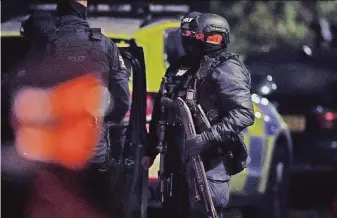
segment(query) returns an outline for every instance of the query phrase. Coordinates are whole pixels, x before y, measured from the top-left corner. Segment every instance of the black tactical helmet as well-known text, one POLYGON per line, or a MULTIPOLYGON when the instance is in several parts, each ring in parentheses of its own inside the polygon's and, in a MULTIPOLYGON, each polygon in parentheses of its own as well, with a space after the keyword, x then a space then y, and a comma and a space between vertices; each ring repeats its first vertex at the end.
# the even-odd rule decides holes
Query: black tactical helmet
POLYGON ((222 38, 221 43, 222 45, 226 45, 230 43, 230 28, 228 23, 226 19, 218 15, 209 13, 203 13, 191 21, 189 25, 189 30, 194 33, 201 34, 203 35, 199 36, 195 36, 199 39, 202 39, 207 42, 209 42, 208 37, 218 33, 218 34, 222 35, 223 39, 222 38))

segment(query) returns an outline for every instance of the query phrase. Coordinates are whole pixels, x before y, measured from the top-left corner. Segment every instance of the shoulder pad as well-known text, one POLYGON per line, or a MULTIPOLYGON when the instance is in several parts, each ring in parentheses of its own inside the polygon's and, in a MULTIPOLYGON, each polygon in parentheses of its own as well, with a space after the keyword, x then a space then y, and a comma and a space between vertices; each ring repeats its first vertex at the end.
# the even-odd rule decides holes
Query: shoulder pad
POLYGON ((249 75, 250 73, 250 72, 248 68, 246 66, 242 60, 241 60, 239 55, 235 53, 225 53, 220 55, 218 63, 221 63, 227 60, 232 59, 236 61, 240 64, 240 66, 244 68, 246 72, 248 72, 249 75))
POLYGON ((102 40, 101 28, 89 28, 88 31, 90 32, 90 36, 89 37, 94 40, 100 40, 98 41, 102 40))
POLYGON ((238 54, 234 53, 228 53, 227 52, 220 54, 220 55, 218 59, 218 62, 219 64, 223 62, 231 59, 237 61, 241 66, 245 66, 243 62, 241 60, 238 54))
POLYGON ((230 53, 224 52, 226 53, 222 53, 219 58, 220 61, 224 61, 230 59, 235 59, 235 60, 239 59, 239 55, 234 53, 230 53))
POLYGON ((89 28, 90 31, 94 33, 101 33, 101 28, 89 28))

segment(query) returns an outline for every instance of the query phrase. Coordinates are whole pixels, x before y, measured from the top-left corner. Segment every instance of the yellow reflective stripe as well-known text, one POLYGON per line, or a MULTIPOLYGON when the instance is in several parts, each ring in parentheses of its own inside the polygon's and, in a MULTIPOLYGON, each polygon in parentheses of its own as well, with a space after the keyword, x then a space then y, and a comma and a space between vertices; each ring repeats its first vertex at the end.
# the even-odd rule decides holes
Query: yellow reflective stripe
POLYGON ((157 179, 158 177, 159 163, 159 159, 160 161, 159 155, 157 155, 153 164, 149 170, 149 179, 157 179))
POLYGON ((264 137, 265 133, 264 124, 264 119, 263 121, 264 115, 263 113, 258 106, 255 103, 253 104, 254 108, 254 112, 255 120, 254 125, 253 125, 248 128, 250 136, 251 135, 257 136, 261 137, 264 137))
POLYGON ((6 36, 4 37, 8 36, 6 37, 11 36, 21 36, 20 32, 18 31, 13 31, 9 32, 5 31, 1 31, 1 37, 6 36))
POLYGON ((265 153, 265 159, 263 165, 261 178, 259 182, 258 192, 263 193, 265 192, 267 185, 269 177, 269 171, 271 164, 272 159, 274 150, 275 139, 277 139, 273 136, 268 136, 267 139, 267 147, 265 153))
POLYGON ((152 27, 154 28, 141 29, 134 34, 134 36, 137 40, 137 44, 142 47, 145 55, 146 76, 147 78, 147 92, 157 92, 159 89, 161 80, 166 70, 166 66, 164 62, 164 43, 162 29, 160 29, 156 26, 152 27))
POLYGON ((117 43, 115 44, 119 47, 129 47, 129 44, 122 41, 122 42, 117 43))
POLYGON ((147 80, 147 92, 158 92, 162 78, 167 68, 167 65, 164 60, 164 31, 169 28, 178 28, 180 25, 180 21, 174 22, 168 21, 161 23, 157 24, 148 26, 140 29, 134 33, 133 37, 137 40, 137 44, 143 47, 143 49, 145 56, 145 60, 147 80))
POLYGON ((248 132, 244 136, 244 137, 248 152, 255 157, 259 157, 261 160, 251 160, 253 162, 247 166, 249 167, 239 174, 232 177, 230 184, 232 186, 231 189, 233 192, 237 192, 243 194, 248 194, 252 192, 257 192, 259 187, 258 184, 260 179, 258 179, 262 173, 263 158, 264 160, 265 154, 265 140, 266 132, 265 128, 264 115, 258 105, 254 103, 254 112, 255 120, 254 124, 248 128, 248 132), (259 144, 254 147, 253 140, 252 142, 252 137, 254 137, 254 141, 258 140, 259 144), (261 163, 261 169, 255 164, 259 162, 261 163))

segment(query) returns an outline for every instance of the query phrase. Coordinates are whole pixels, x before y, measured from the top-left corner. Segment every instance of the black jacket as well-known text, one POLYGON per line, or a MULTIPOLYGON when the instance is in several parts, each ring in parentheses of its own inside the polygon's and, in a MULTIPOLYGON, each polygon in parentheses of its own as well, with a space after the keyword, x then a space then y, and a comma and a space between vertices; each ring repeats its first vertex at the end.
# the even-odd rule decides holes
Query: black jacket
MULTIPOLYGON (((217 63, 215 68, 208 73, 204 81, 197 86, 197 101, 203 108, 212 126, 211 128, 207 130, 211 144, 215 146, 227 144, 231 140, 234 135, 239 135, 242 140, 241 133, 244 129, 253 124, 254 120, 254 112, 251 97, 251 80, 249 71, 245 67, 238 59, 231 58, 217 63)), ((154 157, 158 154, 156 147, 158 138, 157 137, 156 126, 160 116, 160 95, 158 95, 155 102, 148 138, 148 142, 147 155, 154 157)), ((198 68, 200 63, 193 64, 186 56, 181 59, 179 63, 170 66, 166 73, 168 77, 177 72, 177 69, 186 68, 192 68, 192 74, 196 72, 196 68, 198 68)), ((214 168, 219 168, 211 163, 210 171, 214 168)), ((209 156, 205 159, 212 159, 216 157, 209 156)), ((222 175, 220 179, 224 178, 222 175)), ((210 177, 215 177, 211 175, 210 177)))

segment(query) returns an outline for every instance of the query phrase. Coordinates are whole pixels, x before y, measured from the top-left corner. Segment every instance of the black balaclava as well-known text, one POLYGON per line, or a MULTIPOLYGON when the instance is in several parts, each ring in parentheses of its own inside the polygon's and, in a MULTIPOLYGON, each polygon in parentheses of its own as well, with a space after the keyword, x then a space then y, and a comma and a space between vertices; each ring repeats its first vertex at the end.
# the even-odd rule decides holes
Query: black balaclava
POLYGON ((201 58, 206 55, 210 57, 215 57, 227 49, 225 45, 217 45, 210 43, 205 42, 200 40, 194 39, 196 38, 191 38, 190 43, 190 53, 197 58, 201 58))
POLYGON ((69 0, 59 0, 57 6, 57 14, 58 16, 71 15, 78 17, 82 19, 86 20, 87 16, 87 7, 86 7, 79 3, 75 1, 69 0))
MULTIPOLYGON (((195 12, 191 12, 182 18, 181 26, 180 30, 185 29, 189 29, 189 25, 190 21, 188 21, 188 18, 190 18, 192 19, 202 14, 199 12, 193 11, 195 12)), ((191 45, 191 38, 186 36, 183 36, 182 34, 181 41, 182 45, 184 49, 187 54, 190 53, 191 45)))

